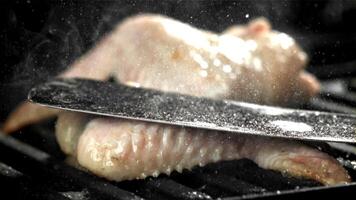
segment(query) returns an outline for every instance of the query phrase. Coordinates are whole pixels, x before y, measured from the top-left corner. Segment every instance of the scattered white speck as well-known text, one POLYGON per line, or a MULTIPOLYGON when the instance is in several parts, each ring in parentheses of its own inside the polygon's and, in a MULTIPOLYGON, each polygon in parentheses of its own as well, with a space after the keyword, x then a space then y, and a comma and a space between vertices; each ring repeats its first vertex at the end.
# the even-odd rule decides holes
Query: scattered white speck
POLYGON ((250 16, 251 15, 247 14, 246 13, 245 18, 249 18, 250 16))
POLYGON ((152 175, 154 177, 158 177, 159 173, 159 171, 157 170, 153 172, 152 175))
POLYGON ((190 191, 185 194, 189 199, 212 199, 210 196, 203 193, 202 193, 195 191, 190 191))
POLYGON ((281 43, 280 44, 283 49, 287 49, 293 45, 294 44, 294 40, 291 37, 284 33, 280 33, 277 38, 276 36, 275 38, 277 43, 281 43))
POLYGON ((71 191, 61 192, 62 195, 70 199, 73 199, 84 200, 88 199, 88 191, 84 190, 82 191, 71 191))
POLYGON ((262 71, 262 63, 261 59, 257 58, 254 58, 252 62, 253 65, 256 71, 262 71))
POLYGON ((201 55, 193 51, 191 51, 190 54, 193 59, 199 64, 201 68, 206 69, 208 68, 208 64, 201 55))
POLYGON ((130 81, 124 83, 129 86, 138 88, 142 86, 139 84, 141 83, 130 81))
POLYGON ((257 49, 257 43, 253 40, 247 40, 246 43, 247 48, 252 51, 253 51, 257 49))
POLYGON ((218 59, 214 59, 213 64, 216 66, 220 66, 221 65, 221 61, 218 59))
POLYGON ((207 77, 208 73, 206 70, 200 70, 199 74, 203 77, 207 77))
POLYGON ((230 73, 232 71, 232 67, 229 65, 223 65, 223 71, 226 73, 230 73))

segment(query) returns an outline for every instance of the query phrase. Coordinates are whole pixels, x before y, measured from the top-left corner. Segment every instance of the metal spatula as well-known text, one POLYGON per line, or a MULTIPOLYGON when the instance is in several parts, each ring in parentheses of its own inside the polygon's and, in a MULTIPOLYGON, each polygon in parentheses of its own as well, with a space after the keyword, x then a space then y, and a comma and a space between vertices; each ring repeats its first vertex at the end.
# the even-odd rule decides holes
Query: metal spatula
POLYGON ((343 142, 356 143, 356 116, 352 115, 282 108, 225 100, 216 100, 172 93, 168 93, 147 89, 130 87, 114 83, 104 82, 82 79, 57 79, 38 86, 32 89, 29 94, 28 99, 33 102, 41 105, 60 109, 106 116, 153 122, 189 127, 222 131, 222 133, 229 132, 236 134, 245 134, 306 140, 343 142))

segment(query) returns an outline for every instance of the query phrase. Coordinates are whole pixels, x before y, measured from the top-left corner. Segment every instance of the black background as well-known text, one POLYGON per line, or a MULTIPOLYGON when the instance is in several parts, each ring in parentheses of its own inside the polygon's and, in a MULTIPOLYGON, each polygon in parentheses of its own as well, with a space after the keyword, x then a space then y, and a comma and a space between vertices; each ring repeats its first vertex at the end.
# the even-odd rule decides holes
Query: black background
POLYGON ((1 1, 0 6, 1 21, 0 40, 0 121, 2 121, 11 109, 19 102, 24 99, 29 88, 35 84, 54 76, 64 69, 75 59, 87 51, 102 36, 113 28, 124 17, 138 13, 159 13, 167 15, 191 24, 198 27, 215 31, 221 31, 231 24, 243 23, 260 16, 265 16, 271 21, 274 28, 292 34, 303 46, 310 56, 310 67, 319 67, 326 64, 347 62, 355 59, 356 46, 355 42, 356 32, 356 3, 351 0, 307 1, 289 1, 277 0, 261 1, 257 0, 251 1, 151 1, 76 1, 18 0, 16 1, 1 1))

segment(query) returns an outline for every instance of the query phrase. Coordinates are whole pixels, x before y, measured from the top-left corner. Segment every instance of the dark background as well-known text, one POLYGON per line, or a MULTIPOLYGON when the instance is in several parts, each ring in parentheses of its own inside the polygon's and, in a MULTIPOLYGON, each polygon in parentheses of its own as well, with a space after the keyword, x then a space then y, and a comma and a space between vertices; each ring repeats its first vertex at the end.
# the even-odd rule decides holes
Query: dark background
POLYGON ((355 1, 338 0, 318 1, 294 1, 276 0, 262 1, 258 0, 250 1, 174 1, 170 0, 162 1, 77 1, 18 0, 14 1, 1 1, 0 6, 1 23, 0 38, 0 122, 4 119, 10 110, 18 103, 24 99, 29 88, 35 84, 54 76, 64 69, 75 59, 87 51, 104 34, 109 31, 121 20, 125 17, 133 14, 147 12, 164 14, 191 24, 198 27, 215 31, 221 31, 229 25, 243 23, 260 16, 266 16, 272 23, 274 28, 288 33, 294 36, 308 53, 310 57, 310 64, 309 69, 319 68, 325 65, 348 62, 356 59, 356 5, 355 1))

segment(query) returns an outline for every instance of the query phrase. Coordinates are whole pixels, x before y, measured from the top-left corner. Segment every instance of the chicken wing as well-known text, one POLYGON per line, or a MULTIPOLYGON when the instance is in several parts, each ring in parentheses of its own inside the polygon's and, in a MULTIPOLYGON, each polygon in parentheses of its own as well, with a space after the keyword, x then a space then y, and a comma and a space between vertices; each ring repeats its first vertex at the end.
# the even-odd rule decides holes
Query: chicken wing
MULTIPOLYGON (((319 84, 315 78, 303 70, 307 57, 291 37, 285 34, 270 30, 269 23, 263 19, 258 19, 245 26, 233 26, 220 35, 200 30, 175 20, 157 15, 141 15, 127 19, 102 40, 90 51, 79 59, 66 71, 58 76, 67 78, 76 77, 104 80, 111 75, 117 78, 122 83, 161 90, 214 98, 221 98, 276 105, 283 105, 304 102, 319 91, 319 84)), ((3 128, 6 133, 12 132, 24 126, 56 115, 57 111, 52 110, 28 103, 23 103, 9 116, 3 128)))
POLYGON ((111 118, 103 118, 70 112, 60 114, 56 128, 56 134, 59 143, 64 152, 73 157, 77 158, 79 165, 102 177, 117 181, 144 178, 148 176, 157 176, 162 173, 169 174, 174 170, 180 172, 184 169, 189 169, 198 165, 203 166, 208 163, 226 160, 248 158, 264 168, 280 171, 290 175, 316 180, 324 184, 329 185, 349 182, 350 178, 345 169, 332 157, 315 149, 306 146, 294 141, 280 139, 241 135, 174 126, 111 118))

